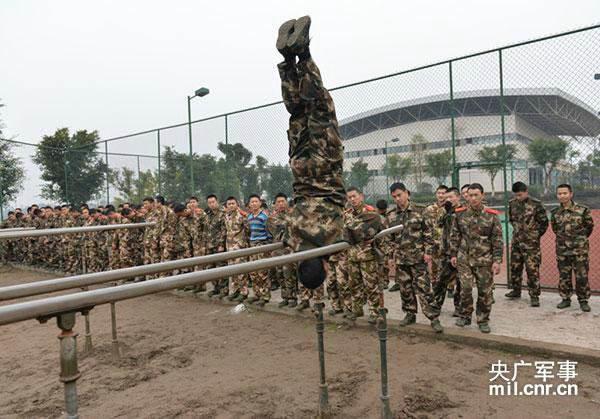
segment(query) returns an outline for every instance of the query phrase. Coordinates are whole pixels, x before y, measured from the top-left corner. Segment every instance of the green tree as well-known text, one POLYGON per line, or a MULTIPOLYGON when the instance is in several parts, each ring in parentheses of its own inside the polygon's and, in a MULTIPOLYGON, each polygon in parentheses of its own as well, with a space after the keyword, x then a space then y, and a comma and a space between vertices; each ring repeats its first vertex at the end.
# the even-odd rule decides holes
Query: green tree
POLYGON ((354 186, 364 192, 364 189, 367 185, 369 181, 371 176, 368 169, 368 164, 362 160, 362 158, 352 164, 348 179, 349 186, 354 186))
POLYGON ((189 157, 184 153, 180 153, 170 146, 165 146, 161 158, 161 192, 168 200, 183 201, 190 195, 189 163, 189 157))
POLYGON ((447 178, 451 174, 452 168, 452 155, 450 150, 448 150, 438 153, 432 153, 426 155, 426 160, 427 164, 426 171, 428 175, 436 179, 438 185, 444 184, 447 178))
POLYGON ((544 194, 548 194, 551 188, 552 174, 558 163, 566 157, 568 146, 568 142, 562 139, 556 137, 547 139, 539 138, 534 140, 528 144, 529 158, 544 169, 544 194))
POLYGON ((384 171, 385 175, 392 179, 392 181, 399 181, 404 179, 410 172, 412 167, 412 163, 410 158, 406 157, 401 157, 396 154, 387 156, 386 163, 384 166, 384 171))
POLYGON ((41 180, 45 182, 41 187, 41 197, 61 202, 78 203, 86 202, 93 196, 100 192, 105 183, 107 168, 101 156, 95 151, 96 143, 99 139, 97 131, 80 130, 70 135, 68 128, 60 128, 52 135, 44 136, 32 159, 41 168, 41 180))
POLYGON ((116 170, 111 178, 114 186, 120 194, 115 200, 115 202, 130 202, 141 203, 144 197, 154 195, 156 190, 156 175, 150 170, 139 172, 139 177, 137 177, 135 171, 126 167, 122 167, 120 170, 116 170))
POLYGON ((293 192, 293 175, 289 166, 277 164, 270 167, 269 170, 269 176, 265 184, 264 190, 266 191, 269 200, 273 200, 276 194, 280 192, 284 193, 289 197, 291 197, 293 192))
POLYGON ((503 169, 504 165, 504 162, 510 162, 514 157, 517 151, 516 146, 511 144, 509 145, 501 145, 495 146, 486 146, 477 152, 480 162, 484 164, 482 170, 488 173, 491 183, 492 199, 495 195, 495 179, 499 171, 503 169))
MULTIPOLYGON (((0 218, 3 218, 3 208, 7 203, 16 199, 16 195, 23 189, 23 183, 25 176, 22 160, 15 156, 13 148, 14 144, 9 142, 4 138, 2 130, 3 126, 0 119, 0 218)), ((0 108, 5 105, 0 104, 0 108)))

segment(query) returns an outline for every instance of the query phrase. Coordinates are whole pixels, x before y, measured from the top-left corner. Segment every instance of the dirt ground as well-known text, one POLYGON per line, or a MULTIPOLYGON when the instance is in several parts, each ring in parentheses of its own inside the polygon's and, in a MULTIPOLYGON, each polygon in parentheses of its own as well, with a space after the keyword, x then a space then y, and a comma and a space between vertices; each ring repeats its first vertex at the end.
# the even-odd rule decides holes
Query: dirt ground
MULTIPOLYGON (((80 413, 83 418, 135 417, 166 418, 174 417, 207 418, 310 418, 316 414, 319 376, 315 329, 313 320, 249 310, 234 315, 229 307, 165 293, 117 304, 118 329, 123 355, 121 361, 112 363, 110 353, 111 344, 109 306, 99 306, 90 313, 95 350, 90 354, 83 354, 83 319, 78 316, 79 367, 82 375, 78 382, 80 413)), ((488 396, 491 364, 500 360, 510 365, 522 359, 530 363, 541 360, 494 351, 481 350, 415 336, 392 334, 388 342, 390 403, 395 417, 410 418, 433 417, 465 418, 498 417, 595 417, 600 410, 600 369, 580 364, 574 381, 578 386, 579 396, 515 397, 488 396)), ((64 407, 62 386, 58 379, 58 329, 53 321, 43 325, 29 321, 0 328, 0 417, 60 417, 64 407)), ((328 325, 325 332, 326 361, 330 400, 334 418, 379 418, 380 370, 377 332, 363 329, 349 329, 328 325)), ((43 279, 48 275, 4 269, 0 274, 0 285, 43 279)), ((537 383, 531 370, 518 383, 537 383)))

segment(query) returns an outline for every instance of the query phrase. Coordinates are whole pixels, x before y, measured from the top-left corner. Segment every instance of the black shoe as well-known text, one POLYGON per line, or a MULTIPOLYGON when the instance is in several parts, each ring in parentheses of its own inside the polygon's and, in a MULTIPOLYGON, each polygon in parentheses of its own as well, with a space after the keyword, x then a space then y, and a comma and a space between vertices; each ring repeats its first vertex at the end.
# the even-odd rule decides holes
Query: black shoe
POLYGON ((227 295, 227 299, 230 301, 233 301, 237 299, 240 294, 238 293, 240 292, 236 292, 232 294, 231 293, 228 297, 227 295))
POLYGON ((516 299, 521 298, 521 292, 513 289, 509 292, 505 294, 505 298, 506 297, 510 299, 516 299))
POLYGON ((571 303, 570 299, 563 299, 557 306, 558 309, 563 309, 571 306, 571 303))
POLYGON ((281 301, 278 305, 279 308, 284 308, 282 307, 288 306, 288 301, 286 300, 282 300, 284 301, 281 301))
POLYGON ((329 315, 331 316, 335 316, 337 314, 343 313, 343 310, 341 309, 330 309, 328 312, 329 315))
POLYGON ((279 52, 285 56, 290 54, 289 49, 287 45, 289 37, 293 32, 296 21, 295 18, 291 20, 287 21, 282 24, 279 29, 278 38, 276 42, 276 47, 279 52))
POLYGON ((264 300, 260 299, 262 300, 257 301, 255 305, 260 307, 264 307, 268 302, 267 300, 264 300))
POLYGON ((589 305, 587 301, 581 301, 580 303, 580 307, 583 312, 589 312, 591 311, 591 307, 589 305))
POLYGON ((404 327, 416 323, 416 315, 412 313, 407 313, 404 318, 399 322, 399 326, 404 327))
POLYGON ((297 306, 298 305, 297 300, 293 299, 295 300, 288 300, 288 306, 289 308, 293 308, 297 306))
POLYGON ((240 303, 244 302, 247 298, 247 296, 240 294, 233 300, 235 301, 239 303, 240 303))
POLYGON ((448 289, 447 292, 447 298, 450 299, 454 298, 454 290, 452 289, 448 289))
POLYGON ((537 297, 531 297, 531 299, 530 303, 531 307, 539 307, 540 305, 539 298, 537 297))
POLYGON ((377 322, 378 316, 374 314, 370 314, 367 320, 368 323, 372 325, 375 325, 377 322))
POLYGON ((219 290, 217 289, 212 289, 208 294, 209 297, 213 297, 219 294, 219 290))
POLYGON ((302 311, 308 308, 310 308, 310 303, 307 301, 302 301, 296 308, 297 311, 302 311))
POLYGON ((458 318, 460 317, 460 313, 459 310, 455 309, 452 315, 452 317, 458 318))
POLYGON ((483 333, 487 333, 486 334, 491 332, 491 328, 489 327, 488 323, 480 323, 478 326, 480 331, 483 333))
POLYGON ((461 317, 456 320, 455 324, 460 327, 464 327, 470 325, 471 325, 471 320, 472 319, 468 318, 461 317))
POLYGON ((288 36, 287 45, 288 50, 296 55, 305 51, 309 44, 309 31, 311 23, 311 20, 309 16, 303 16, 295 21, 294 26, 293 32, 288 36))
POLYGON ((439 320, 440 319, 436 319, 432 321, 431 322, 431 326, 433 330, 437 333, 441 333, 443 332, 443 328, 439 320))
POLYGON ((252 297, 247 298, 246 302, 249 304, 252 304, 259 300, 257 297, 254 296, 252 297))
POLYGON ((400 291, 400 287, 398 283, 396 283, 389 288, 389 292, 395 292, 400 291))

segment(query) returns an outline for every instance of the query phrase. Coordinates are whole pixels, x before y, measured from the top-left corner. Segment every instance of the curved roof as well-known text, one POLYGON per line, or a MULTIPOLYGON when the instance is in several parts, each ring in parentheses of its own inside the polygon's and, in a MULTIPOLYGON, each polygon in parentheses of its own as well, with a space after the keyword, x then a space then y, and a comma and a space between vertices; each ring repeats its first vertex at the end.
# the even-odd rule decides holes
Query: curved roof
MULTIPOLYGON (((577 98, 557 88, 516 88, 504 90, 504 103, 505 115, 514 114, 550 135, 583 136, 595 136, 600 134, 600 121, 595 110, 577 98)), ((416 122, 440 119, 447 119, 451 117, 450 96, 445 94, 415 99, 381 107, 340 120, 340 133, 345 140, 379 130, 416 122)), ((454 96, 454 117, 500 115, 500 98, 498 89, 472 91, 456 92, 454 96)))

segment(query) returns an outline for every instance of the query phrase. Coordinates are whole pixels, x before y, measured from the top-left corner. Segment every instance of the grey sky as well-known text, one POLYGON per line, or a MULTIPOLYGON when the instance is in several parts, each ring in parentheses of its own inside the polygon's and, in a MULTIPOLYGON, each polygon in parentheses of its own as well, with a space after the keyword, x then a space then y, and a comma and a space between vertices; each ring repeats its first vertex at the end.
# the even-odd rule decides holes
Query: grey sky
MULTIPOLYGON (((193 102, 194 119, 279 99, 279 82, 275 65, 281 59, 274 46, 278 26, 286 19, 308 14, 312 17, 313 54, 320 66, 327 86, 331 87, 473 52, 592 24, 600 17, 600 2, 594 1, 422 1, 418 2, 384 1, 205 1, 47 1, 3 0, 0 4, 0 100, 6 105, 1 114, 6 134, 23 141, 36 142, 59 127, 98 130, 103 138, 186 121, 186 96, 201 86, 210 87, 211 95, 193 102)), ((27 189, 17 201, 21 206, 36 198, 37 172, 29 163, 27 189)), ((115 145, 114 151, 155 153, 154 145, 139 141, 132 145, 115 145)))

